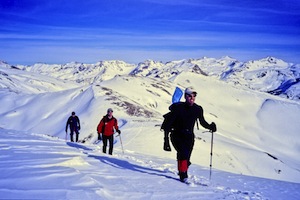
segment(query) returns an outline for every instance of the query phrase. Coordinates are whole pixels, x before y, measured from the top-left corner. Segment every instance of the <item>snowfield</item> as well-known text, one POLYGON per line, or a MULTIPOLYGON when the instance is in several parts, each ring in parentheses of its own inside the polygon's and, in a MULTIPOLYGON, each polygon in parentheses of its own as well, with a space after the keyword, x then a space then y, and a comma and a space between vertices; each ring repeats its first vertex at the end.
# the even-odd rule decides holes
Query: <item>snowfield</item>
POLYGON ((193 164, 190 169, 191 184, 187 185, 177 180, 176 160, 160 156, 146 155, 142 153, 126 150, 122 154, 119 139, 115 145, 115 151, 113 156, 104 155, 101 151, 99 145, 67 142, 63 139, 46 135, 11 130, 1 129, 0 147, 1 151, 1 178, 0 183, 1 199, 208 199, 296 199, 300 196, 299 183, 294 183, 235 174, 213 169, 211 182, 209 179, 209 168, 204 166, 193 164))
POLYGON ((1 158, 0 199, 210 199, 298 199, 300 195, 300 144, 299 135, 300 125, 299 76, 300 66, 271 57, 256 61, 242 63, 228 57, 219 59, 207 58, 192 60, 173 61, 166 63, 146 61, 135 66, 121 61, 105 61, 94 64, 70 63, 63 65, 38 64, 31 66, 11 66, 3 61, 0 65, 0 144, 1 158), (196 140, 191 160, 192 164, 189 170, 190 184, 184 184, 178 180, 175 148, 170 152, 163 151, 163 133, 159 130, 164 115, 168 110, 176 86, 182 89, 192 85, 199 92, 195 102, 203 107, 205 119, 209 122, 216 122, 218 130, 214 135, 212 158, 210 154, 211 134, 201 127, 195 129, 196 140), (102 143, 94 144, 97 138, 96 127, 108 108, 112 108, 122 131, 121 137, 115 134, 114 154, 110 156, 102 153, 102 143), (81 120, 80 143, 71 143, 66 137, 65 129, 66 121, 74 110, 81 120), (211 157, 213 162, 211 181, 209 178, 211 157))

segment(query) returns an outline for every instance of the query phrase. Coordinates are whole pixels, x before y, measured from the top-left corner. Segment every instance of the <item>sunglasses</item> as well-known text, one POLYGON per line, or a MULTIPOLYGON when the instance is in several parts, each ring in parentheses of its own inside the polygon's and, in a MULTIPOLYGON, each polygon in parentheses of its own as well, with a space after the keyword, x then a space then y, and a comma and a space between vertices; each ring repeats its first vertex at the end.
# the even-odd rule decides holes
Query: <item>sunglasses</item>
POLYGON ((191 97, 196 97, 198 95, 196 94, 192 94, 194 95, 190 94, 187 94, 188 97, 193 98, 191 97))

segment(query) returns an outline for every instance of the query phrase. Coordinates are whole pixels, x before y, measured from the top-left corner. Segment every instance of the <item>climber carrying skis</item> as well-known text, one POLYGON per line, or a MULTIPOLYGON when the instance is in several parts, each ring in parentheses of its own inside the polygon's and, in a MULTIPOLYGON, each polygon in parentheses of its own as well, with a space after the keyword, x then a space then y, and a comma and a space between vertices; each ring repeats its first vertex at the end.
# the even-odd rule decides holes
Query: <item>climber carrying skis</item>
POLYGON ((193 132, 195 123, 199 118, 200 123, 204 128, 208 129, 213 132, 217 130, 215 122, 208 124, 204 118, 203 113, 203 108, 195 103, 197 92, 191 87, 185 89, 185 102, 173 103, 169 108, 170 112, 165 115, 165 120, 163 124, 162 129, 164 129, 164 151, 171 151, 169 143, 169 134, 170 132, 171 141, 177 153, 178 169, 179 173, 180 181, 185 182, 188 177, 188 168, 191 164, 190 159, 194 144, 194 140, 195 136, 193 132))

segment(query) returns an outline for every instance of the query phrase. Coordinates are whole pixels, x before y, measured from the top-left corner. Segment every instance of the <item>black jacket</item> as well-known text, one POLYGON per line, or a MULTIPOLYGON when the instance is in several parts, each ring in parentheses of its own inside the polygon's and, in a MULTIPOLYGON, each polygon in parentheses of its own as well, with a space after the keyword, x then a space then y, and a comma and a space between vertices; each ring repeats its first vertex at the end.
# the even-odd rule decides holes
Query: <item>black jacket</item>
POLYGON ((78 117, 79 116, 71 116, 67 119, 69 120, 67 121, 65 130, 67 133, 68 124, 70 127, 71 132, 73 129, 73 131, 80 130, 80 121, 78 117))
POLYGON ((210 129, 211 125, 207 123, 203 115, 203 108, 195 103, 191 106, 184 102, 179 102, 171 105, 169 108, 171 112, 170 112, 168 117, 169 117, 168 121, 164 124, 164 130, 169 133, 174 128, 174 132, 189 131, 187 132, 193 133, 195 123, 198 118, 200 123, 205 129, 210 129))

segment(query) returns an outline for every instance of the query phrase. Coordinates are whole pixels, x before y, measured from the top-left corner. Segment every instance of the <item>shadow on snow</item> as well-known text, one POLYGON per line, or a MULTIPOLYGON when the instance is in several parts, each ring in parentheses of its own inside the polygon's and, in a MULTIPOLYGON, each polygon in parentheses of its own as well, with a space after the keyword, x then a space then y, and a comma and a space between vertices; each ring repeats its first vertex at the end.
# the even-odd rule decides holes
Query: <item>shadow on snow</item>
POLYGON ((179 180, 175 178, 166 174, 170 172, 168 172, 160 170, 134 164, 129 162, 125 160, 122 160, 110 157, 102 156, 90 155, 88 156, 97 159, 103 163, 119 169, 130 170, 136 172, 152 175, 159 176, 174 180, 179 180))
MULTIPOLYGON (((171 176, 167 175, 167 173, 171 173, 166 171, 155 169, 154 169, 150 167, 141 166, 136 164, 131 163, 125 160, 117 159, 112 157, 104 156, 100 156, 92 155, 88 154, 88 157, 91 157, 96 159, 105 164, 119 169, 130 170, 136 172, 152 175, 159 176, 174 180, 178 180, 178 179, 171 176)), ((72 142, 66 142, 67 145, 71 147, 80 149, 88 151, 93 151, 93 149, 92 149, 80 144, 72 142)))

